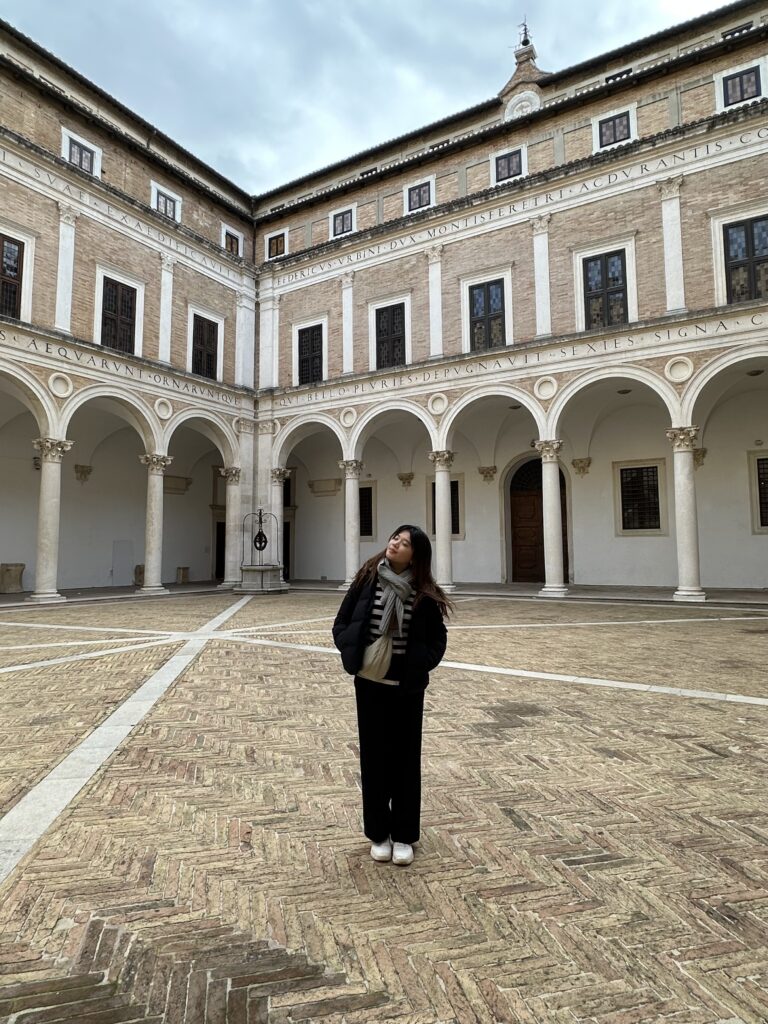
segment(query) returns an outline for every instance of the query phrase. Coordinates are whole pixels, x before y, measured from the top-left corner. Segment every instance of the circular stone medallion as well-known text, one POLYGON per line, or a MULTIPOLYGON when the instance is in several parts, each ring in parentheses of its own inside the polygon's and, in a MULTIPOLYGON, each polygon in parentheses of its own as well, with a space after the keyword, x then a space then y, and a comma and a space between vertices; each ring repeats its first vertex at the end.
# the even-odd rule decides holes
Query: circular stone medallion
POLYGON ((349 428, 355 423, 358 415, 356 410, 350 406, 341 411, 340 416, 340 420, 343 426, 349 428))
POLYGON ((688 380, 692 376, 694 368, 691 360, 686 357, 682 356, 671 359, 664 367, 664 373, 668 380, 674 383, 681 383, 688 380))
POLYGON ((437 393, 430 397, 427 404, 430 412, 434 415, 440 415, 445 412, 448 405, 448 398, 443 393, 437 393))
POLYGON ((154 408, 159 418, 165 420, 169 419, 173 412, 173 408, 171 404, 168 400, 159 397, 154 404, 154 408))
POLYGON ((72 394, 74 386, 70 378, 64 374, 60 373, 53 373, 49 378, 48 382, 51 392, 59 398, 65 398, 72 394))
POLYGON ((546 400, 550 399, 554 396, 558 389, 557 381, 552 377, 546 377, 539 378, 534 385, 534 393, 539 399, 546 400))

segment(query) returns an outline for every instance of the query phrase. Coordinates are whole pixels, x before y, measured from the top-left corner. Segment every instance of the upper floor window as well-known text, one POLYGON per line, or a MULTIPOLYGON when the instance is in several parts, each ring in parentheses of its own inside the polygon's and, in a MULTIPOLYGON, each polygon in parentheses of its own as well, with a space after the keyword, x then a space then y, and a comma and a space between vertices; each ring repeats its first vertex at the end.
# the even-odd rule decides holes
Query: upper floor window
POLYGON ((414 185, 404 187, 404 201, 405 213, 414 212, 434 205, 435 191, 435 176, 433 175, 428 178, 414 185))
POLYGON ((628 315, 626 257, 624 249, 613 252, 591 256, 583 260, 583 279, 585 310, 585 330, 628 323, 628 315))
POLYGON ((297 341, 298 347, 298 384, 300 385, 323 381, 323 324, 315 324, 310 326, 299 329, 297 341))
POLYGON ((266 255, 269 260, 286 254, 287 249, 286 245, 287 237, 285 232, 278 232, 266 237, 266 255))
POLYGON ((723 103, 725 107, 757 98, 761 96, 761 78, 759 65, 743 70, 723 77, 723 103))
POLYGON ((768 214, 724 226, 726 286, 728 304, 768 297, 768 214))
POLYGON ((89 175, 99 178, 101 174, 102 151, 98 146, 63 127, 62 126, 61 151, 61 156, 71 164, 79 168, 89 175))
POLYGON ((2 262, 0 266, 0 315, 20 319, 24 246, 23 242, 0 234, 0 243, 2 262))
POLYGON ((625 111, 599 121, 599 144, 601 148, 627 141, 631 138, 631 126, 629 112, 625 111))
POLYGON ((469 289, 470 327, 470 351, 481 351, 505 346, 504 280, 500 279, 489 282, 472 285, 469 289))
POLYGON ((522 158, 522 152, 519 148, 515 150, 495 157, 495 178, 497 183, 519 176, 523 173, 522 158))
POLYGON ((406 361, 406 327, 405 304, 401 302, 391 305, 377 308, 375 312, 376 347, 376 369, 405 365, 406 361))
POLYGON ((168 218, 180 223, 181 217, 182 198, 164 186, 159 186, 155 182, 151 182, 152 207, 158 212, 168 218))
POLYGON ((135 340, 137 301, 137 290, 129 285, 105 276, 103 282, 101 333, 101 344, 106 347, 132 354, 135 348, 135 340))
POLYGON ((336 212, 332 216, 332 230, 333 238, 353 231, 354 219, 354 212, 352 208, 336 212))
POLYGON ((236 257, 240 257, 243 255, 244 243, 244 238, 243 234, 226 224, 222 223, 221 228, 221 244, 223 248, 236 257))
POLYGON ((191 372, 213 380, 217 380, 218 346, 218 339, 219 323, 197 314, 193 314, 192 339, 192 359, 191 372))

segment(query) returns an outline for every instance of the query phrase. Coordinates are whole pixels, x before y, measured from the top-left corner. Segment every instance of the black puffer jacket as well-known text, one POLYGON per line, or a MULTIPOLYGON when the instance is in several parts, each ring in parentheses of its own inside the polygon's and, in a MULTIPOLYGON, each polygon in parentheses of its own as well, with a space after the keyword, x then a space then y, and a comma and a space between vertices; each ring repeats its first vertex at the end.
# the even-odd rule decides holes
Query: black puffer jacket
MULTIPOLYGON (((445 652, 447 640, 446 628, 438 605, 431 597, 421 596, 414 604, 408 631, 405 655, 394 655, 386 678, 399 681, 406 688, 425 689, 429 682, 429 674, 440 662, 445 652)), ((374 579, 347 592, 334 622, 333 631, 334 642, 340 652, 344 669, 354 676, 362 665, 364 650, 368 642, 369 626, 377 581, 374 579)))

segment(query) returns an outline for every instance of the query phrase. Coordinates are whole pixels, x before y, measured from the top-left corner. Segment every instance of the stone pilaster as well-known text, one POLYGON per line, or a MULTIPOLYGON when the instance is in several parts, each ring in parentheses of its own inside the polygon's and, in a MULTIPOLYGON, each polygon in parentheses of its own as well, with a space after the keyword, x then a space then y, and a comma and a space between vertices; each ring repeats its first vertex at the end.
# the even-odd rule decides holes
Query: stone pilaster
POLYGON ((533 234, 536 328, 536 336, 545 336, 551 334, 551 308, 549 258, 549 238, 548 233, 551 214, 547 213, 534 218, 531 223, 533 234))
POLYGON ((436 244, 427 249, 426 253, 428 265, 429 326, 430 346, 430 356, 439 356, 443 354, 442 288, 442 261, 443 244, 436 244))
POLYGON ((353 373, 354 363, 354 272, 348 271, 341 275, 342 321, 342 373, 353 373))
POLYGON ((63 203, 58 203, 59 215, 59 240, 57 272, 55 316, 55 328, 71 334, 72 297, 76 223, 78 215, 74 209, 63 203))
POLYGON ((666 297, 667 312, 685 310, 684 273, 681 216, 680 191, 684 177, 680 175, 658 183, 658 187, 661 195, 666 297))
POLYGON ((171 344, 174 268, 176 261, 173 257, 163 253, 160 257, 161 270, 160 293, 160 313, 158 355, 160 361, 170 363, 171 359, 171 344))

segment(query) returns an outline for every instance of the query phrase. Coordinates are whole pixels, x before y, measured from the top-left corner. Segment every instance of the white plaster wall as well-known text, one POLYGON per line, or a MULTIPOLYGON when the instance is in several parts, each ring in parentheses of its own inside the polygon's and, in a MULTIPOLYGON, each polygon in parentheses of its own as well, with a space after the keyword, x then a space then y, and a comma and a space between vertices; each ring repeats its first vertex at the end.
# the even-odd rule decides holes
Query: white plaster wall
MULTIPOLYGON (((163 582, 175 582, 177 567, 188 566, 190 581, 208 581, 213 575, 213 554, 215 538, 211 505, 213 498, 213 467, 223 465, 219 452, 210 448, 199 456, 200 442, 196 440, 201 435, 193 435, 183 447, 179 442, 172 444, 168 452, 174 454, 174 460, 168 472, 178 476, 187 476, 193 480, 185 494, 164 493, 163 582)), ((225 501, 225 489, 223 485, 220 489, 221 502, 225 501)), ((204 440, 203 448, 210 444, 204 440)))
POLYGON ((40 472, 34 469, 33 458, 37 454, 31 442, 41 434, 34 417, 12 399, 0 395, 0 418, 5 421, 0 429, 0 535, 0 562, 24 563, 26 567, 22 579, 24 590, 33 590, 35 581, 37 515, 40 479, 40 472))
POLYGON ((301 442, 286 460, 288 466, 294 466, 293 500, 296 507, 295 515, 292 578, 299 580, 343 580, 345 575, 344 532, 344 484, 335 495, 314 495, 308 486, 309 480, 343 478, 343 472, 338 466, 341 454, 338 444, 323 434, 316 434, 301 442))
POLYGON ((696 473, 702 587, 768 588, 768 534, 754 534, 752 526, 748 451, 763 450, 768 457, 768 392, 764 389, 735 396, 717 406, 707 424, 700 442, 708 451, 704 463, 696 473), (756 440, 764 441, 764 447, 755 445, 756 440))

